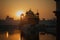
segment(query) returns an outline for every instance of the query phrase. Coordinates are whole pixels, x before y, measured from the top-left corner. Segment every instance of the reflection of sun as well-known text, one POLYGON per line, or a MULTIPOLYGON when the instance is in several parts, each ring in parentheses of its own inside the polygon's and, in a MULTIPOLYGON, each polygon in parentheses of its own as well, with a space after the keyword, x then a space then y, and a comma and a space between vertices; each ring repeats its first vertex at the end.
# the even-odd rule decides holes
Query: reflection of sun
POLYGON ((22 13, 24 13, 21 9, 19 12, 18 10, 16 16, 19 16, 17 17, 21 16, 22 13))
POLYGON ((8 39, 8 32, 6 32, 6 35, 8 39))

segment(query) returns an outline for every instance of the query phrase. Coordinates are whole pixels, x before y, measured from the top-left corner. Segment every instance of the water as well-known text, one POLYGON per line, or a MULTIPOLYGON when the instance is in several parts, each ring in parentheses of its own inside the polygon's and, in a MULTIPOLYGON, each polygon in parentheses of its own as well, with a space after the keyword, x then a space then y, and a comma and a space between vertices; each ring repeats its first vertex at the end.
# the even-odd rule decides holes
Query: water
POLYGON ((0 34, 0 40, 21 40, 20 37, 21 39, 20 35, 20 31, 19 30, 15 30, 15 32, 14 30, 12 34, 9 34, 9 32, 6 32, 2 34, 0 34))
POLYGON ((56 40, 56 36, 49 34, 44 34, 46 35, 40 34, 39 35, 40 40, 56 40))
MULTIPOLYGON (((11 35, 8 31, 4 32, 6 33, 0 34, 0 40, 21 40, 21 32, 18 30, 14 30, 11 35)), ((56 40, 56 36, 54 36, 50 34, 46 35, 48 34, 42 35, 44 34, 39 34, 39 40, 56 40)))

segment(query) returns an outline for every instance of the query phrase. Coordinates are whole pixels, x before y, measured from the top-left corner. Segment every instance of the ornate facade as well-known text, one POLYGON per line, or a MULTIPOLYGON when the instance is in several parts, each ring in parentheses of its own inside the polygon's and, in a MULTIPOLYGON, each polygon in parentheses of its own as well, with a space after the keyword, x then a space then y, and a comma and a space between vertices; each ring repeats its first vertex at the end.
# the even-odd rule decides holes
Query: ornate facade
POLYGON ((25 14, 27 15, 23 16, 23 18, 21 20, 22 25, 34 25, 39 23, 39 15, 38 11, 35 15, 34 12, 31 10, 27 11, 25 14))

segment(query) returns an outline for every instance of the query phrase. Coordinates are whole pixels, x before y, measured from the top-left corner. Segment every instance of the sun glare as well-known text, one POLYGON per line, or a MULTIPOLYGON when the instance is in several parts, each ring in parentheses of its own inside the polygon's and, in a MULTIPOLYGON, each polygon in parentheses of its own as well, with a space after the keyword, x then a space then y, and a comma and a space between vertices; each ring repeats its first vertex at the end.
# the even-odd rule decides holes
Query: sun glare
POLYGON ((21 9, 19 12, 18 10, 16 16, 19 16, 17 17, 21 16, 22 13, 24 13, 21 9))

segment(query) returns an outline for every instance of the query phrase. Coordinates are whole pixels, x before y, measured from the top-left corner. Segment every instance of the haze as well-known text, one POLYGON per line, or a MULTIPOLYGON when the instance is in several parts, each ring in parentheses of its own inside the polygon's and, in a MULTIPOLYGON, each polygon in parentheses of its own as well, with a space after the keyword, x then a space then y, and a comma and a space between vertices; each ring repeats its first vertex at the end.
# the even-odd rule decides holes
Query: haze
POLYGON ((5 18, 7 15, 14 18, 14 19, 18 19, 18 17, 16 15, 17 11, 21 10, 25 12, 29 10, 31 7, 31 10, 35 13, 36 13, 38 9, 40 19, 44 18, 47 19, 51 19, 55 18, 55 14, 52 12, 56 10, 56 2, 53 0, 0 0, 0 19, 5 19, 5 18))

